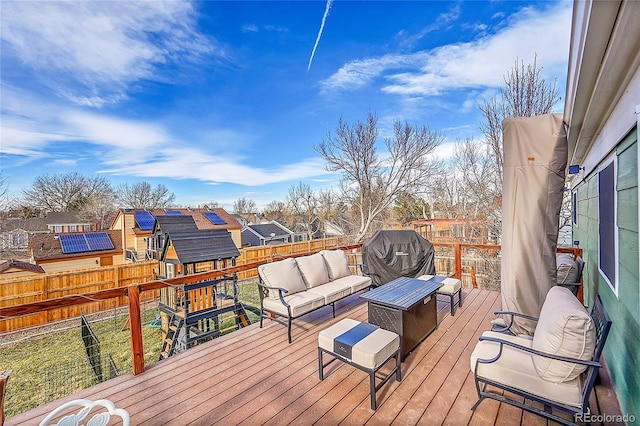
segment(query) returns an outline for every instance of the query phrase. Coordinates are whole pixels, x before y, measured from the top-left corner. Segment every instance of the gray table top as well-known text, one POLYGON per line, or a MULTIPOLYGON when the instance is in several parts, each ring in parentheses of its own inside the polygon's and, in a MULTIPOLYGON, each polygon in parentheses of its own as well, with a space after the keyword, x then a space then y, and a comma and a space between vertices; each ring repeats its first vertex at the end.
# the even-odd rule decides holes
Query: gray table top
POLYGON ((428 281, 405 277, 401 277, 361 295, 361 297, 369 301, 382 305, 400 309, 407 310, 417 303, 434 294, 441 286, 445 276, 435 276, 428 281))

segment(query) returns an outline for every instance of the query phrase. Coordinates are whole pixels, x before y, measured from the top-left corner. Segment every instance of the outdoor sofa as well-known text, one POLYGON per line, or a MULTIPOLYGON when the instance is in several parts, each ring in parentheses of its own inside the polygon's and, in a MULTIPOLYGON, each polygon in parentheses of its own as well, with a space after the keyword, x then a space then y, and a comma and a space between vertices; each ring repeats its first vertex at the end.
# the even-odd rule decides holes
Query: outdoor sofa
POLYGON ((292 343, 291 330, 292 320, 320 308, 330 305, 335 319, 335 302, 361 290, 368 289, 371 284, 371 278, 354 274, 348 262, 346 254, 343 250, 323 250, 315 254, 282 260, 258 266, 259 277, 260 315, 260 327, 262 328, 264 318, 282 317, 286 319, 288 330, 288 342, 292 343))

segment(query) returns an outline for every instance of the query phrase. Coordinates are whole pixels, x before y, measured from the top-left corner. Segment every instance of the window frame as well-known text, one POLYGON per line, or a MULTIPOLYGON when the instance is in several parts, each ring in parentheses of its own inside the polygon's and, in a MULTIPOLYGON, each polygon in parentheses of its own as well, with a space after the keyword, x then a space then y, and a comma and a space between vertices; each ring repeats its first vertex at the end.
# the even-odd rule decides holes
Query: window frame
MULTIPOLYGON (((617 174, 618 170, 617 161, 617 156, 615 153, 603 161, 597 170, 598 200, 598 270, 601 276, 603 277, 614 294, 618 297, 619 285, 619 231, 617 213, 618 196, 617 191, 617 174), (612 175, 612 192, 613 210, 612 214, 613 252, 613 279, 608 275, 610 271, 605 271, 602 267, 603 255, 602 238, 604 221, 601 216, 601 177, 605 176, 603 172, 610 166, 613 166, 612 175)), ((610 249, 610 247, 605 247, 605 249, 610 249)))

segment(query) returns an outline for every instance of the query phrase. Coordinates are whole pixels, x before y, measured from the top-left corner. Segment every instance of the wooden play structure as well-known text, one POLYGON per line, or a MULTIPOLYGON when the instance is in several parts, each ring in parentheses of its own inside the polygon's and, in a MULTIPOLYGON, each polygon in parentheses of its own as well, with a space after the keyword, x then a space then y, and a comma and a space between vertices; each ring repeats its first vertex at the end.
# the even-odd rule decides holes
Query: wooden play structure
MULTIPOLYGON (((250 324, 249 318, 243 305, 239 300, 239 291, 237 274, 210 280, 186 284, 174 285, 161 289, 159 302, 163 343, 160 359, 164 359, 204 341, 212 339, 228 332, 250 324)), ((192 274, 229 266, 235 266, 235 262, 240 253, 235 245, 229 232, 223 229, 199 230, 190 216, 169 215, 156 216, 153 235, 158 252, 158 279, 192 274)))

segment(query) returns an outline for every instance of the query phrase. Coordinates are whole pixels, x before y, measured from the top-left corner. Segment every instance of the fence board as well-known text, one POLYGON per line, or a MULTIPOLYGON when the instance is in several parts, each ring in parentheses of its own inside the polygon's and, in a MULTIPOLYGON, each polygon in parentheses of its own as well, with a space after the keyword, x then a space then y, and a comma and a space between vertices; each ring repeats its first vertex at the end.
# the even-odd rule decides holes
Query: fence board
MULTIPOLYGON (((116 289, 153 281, 158 262, 149 261, 82 270, 0 280, 0 308, 45 301, 51 299, 116 289)), ((346 236, 268 246, 249 247, 240 249, 240 255, 236 260, 236 266, 262 263, 277 260, 283 256, 297 256, 326 249, 352 245, 352 237, 346 236)), ((129 303, 127 298, 123 296, 79 305, 74 305, 41 313, 15 317, 0 317, 0 332, 12 331, 79 316, 81 311, 87 314, 125 306, 129 303)), ((499 287, 499 246, 487 246, 462 244, 462 279, 464 287, 471 287, 471 273, 476 276, 480 288, 485 288, 497 279, 499 287)), ((454 245, 433 243, 436 249, 436 271, 440 274, 450 274, 455 270, 454 245)), ((257 277, 257 271, 254 267, 238 273, 238 279, 257 277)), ((143 301, 158 298, 159 290, 142 292, 140 296, 143 301)), ((354 263, 361 263, 360 255, 349 251, 350 260, 354 263)), ((231 265, 218 265, 210 262, 198 268, 199 273, 203 267, 222 267, 231 265)))

